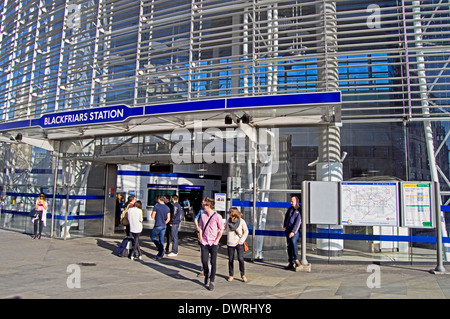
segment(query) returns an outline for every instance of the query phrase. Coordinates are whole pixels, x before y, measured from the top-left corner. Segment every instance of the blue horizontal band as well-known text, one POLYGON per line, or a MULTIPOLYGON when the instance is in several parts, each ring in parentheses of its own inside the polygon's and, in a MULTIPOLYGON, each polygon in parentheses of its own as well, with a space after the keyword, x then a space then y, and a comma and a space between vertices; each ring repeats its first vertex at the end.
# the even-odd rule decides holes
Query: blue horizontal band
MULTIPOLYGON (((290 203, 282 202, 260 202, 256 201, 256 207, 260 207, 277 208, 288 208, 292 205, 290 203)), ((233 199, 232 202, 232 206, 243 207, 253 207, 253 201, 244 201, 233 199)))
MULTIPOLYGON (((174 173, 162 174, 152 173, 145 171, 120 170, 118 170, 117 175, 120 176, 153 176, 166 177, 187 178, 200 178, 200 174, 186 173, 174 173)), ((204 174, 202 179, 210 179, 221 180, 222 176, 220 175, 216 175, 204 174)), ((170 186, 176 187, 176 185, 172 185, 170 186)))
MULTIPOLYGON (((330 232, 329 233, 321 232, 313 233, 315 232, 307 232, 307 238, 316 239, 335 239, 357 241, 380 241, 399 242, 422 243, 436 243, 436 236, 408 236, 386 235, 372 235, 350 234, 342 234, 330 232)), ((259 230, 255 230, 255 235, 259 236, 278 237, 285 237, 285 232, 276 230, 259 230)), ((443 243, 450 243, 450 237, 443 237, 443 243)), ((250 233, 252 232, 251 227, 249 227, 250 233)))
MULTIPOLYGON (((307 238, 314 239, 335 239, 357 241, 379 241, 398 242, 421 243, 436 243, 436 236, 409 236, 387 235, 376 235, 354 234, 344 234, 334 230, 326 231, 322 228, 319 228, 317 232, 307 232, 307 238)), ((259 236, 278 237, 285 237, 285 232, 281 230, 263 230, 255 229, 255 235, 259 236)), ((66 220, 84 220, 103 219, 105 215, 99 214, 92 215, 82 215, 68 216, 66 220)), ((1 211, 4 213, 22 216, 29 216, 29 212, 25 212, 6 210, 1 211)), ((55 215, 54 220, 65 220, 65 215, 55 215)), ((450 237, 443 237, 443 243, 450 243, 450 237)), ((51 214, 47 213, 47 219, 51 219, 51 214)), ((252 227, 250 224, 249 227, 250 235, 252 232, 252 227)))
MULTIPOLYGON (((101 214, 94 214, 92 215, 71 215, 66 218, 69 220, 82 220, 99 219, 103 219, 105 215, 101 214)), ((21 216, 30 217, 30 212, 19 211, 7 210, 2 210, 2 213, 16 215, 21 216)), ((55 215, 54 218, 56 220, 65 220, 65 216, 63 215, 55 215)), ((46 217, 47 219, 51 219, 52 217, 51 213, 47 213, 46 217)))
MULTIPOLYGON (((69 199, 91 200, 102 200, 106 197, 102 195, 69 195, 69 199)), ((31 197, 38 198, 40 194, 32 193, 11 192, 6 192, 7 197, 8 196, 21 197, 31 197)), ((66 199, 68 195, 64 194, 56 194, 55 198, 60 199, 66 199)), ((53 194, 45 194, 47 200, 53 198, 53 194)))
MULTIPOLYGON (((105 215, 99 214, 96 215, 83 215, 69 216, 68 215, 67 220, 86 220, 99 219, 103 219, 105 215)), ((54 218, 56 220, 65 220, 65 216, 61 215, 55 215, 54 218)), ((51 216, 49 213, 50 217, 47 218, 51 218, 51 216)))

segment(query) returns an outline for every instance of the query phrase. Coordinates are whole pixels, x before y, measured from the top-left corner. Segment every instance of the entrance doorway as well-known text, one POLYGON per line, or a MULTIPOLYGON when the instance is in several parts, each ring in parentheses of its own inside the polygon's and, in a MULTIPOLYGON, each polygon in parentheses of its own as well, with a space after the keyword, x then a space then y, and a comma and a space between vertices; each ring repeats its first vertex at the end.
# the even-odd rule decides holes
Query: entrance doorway
POLYGON ((180 186, 179 193, 179 197, 180 203, 183 207, 185 220, 194 220, 195 216, 197 215, 201 208, 201 204, 203 196, 203 186, 180 186))
POLYGON ((153 184, 149 184, 147 192, 147 207, 151 209, 156 203, 158 195, 167 195, 171 197, 174 195, 178 196, 180 205, 183 207, 183 213, 184 219, 192 221, 201 208, 201 203, 203 196, 204 186, 186 185, 169 185, 153 184))
POLYGON ((158 195, 166 195, 170 196, 177 195, 179 204, 183 207, 183 219, 191 223, 201 208, 201 202, 204 197, 213 197, 215 193, 221 192, 227 178, 226 172, 228 167, 224 164, 212 164, 207 168, 207 172, 198 171, 198 164, 173 165, 172 172, 167 174, 153 173, 149 171, 150 164, 142 164, 122 164, 118 165, 117 175, 116 179, 117 183, 115 186, 118 192, 128 194, 125 196, 134 195, 142 202, 144 211, 144 218, 149 226, 152 224, 151 213, 155 204, 158 195))

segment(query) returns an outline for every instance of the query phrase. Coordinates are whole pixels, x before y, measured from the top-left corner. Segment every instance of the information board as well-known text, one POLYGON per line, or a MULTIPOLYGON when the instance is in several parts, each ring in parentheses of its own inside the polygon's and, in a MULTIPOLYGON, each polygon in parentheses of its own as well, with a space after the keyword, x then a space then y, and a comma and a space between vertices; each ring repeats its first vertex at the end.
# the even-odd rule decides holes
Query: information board
POLYGON ((215 196, 215 210, 218 211, 226 211, 226 194, 222 193, 216 193, 215 196))
POLYGON ((405 182, 401 183, 402 205, 402 227, 419 228, 430 228, 434 227, 432 210, 433 212, 433 191, 431 183, 421 182, 405 182))
POLYGON ((341 224, 345 226, 399 226, 399 206, 398 183, 394 182, 341 182, 340 187, 341 201, 340 205, 341 217, 341 224))
POLYGON ((339 225, 339 205, 338 182, 310 181, 309 184, 309 223, 312 224, 339 225))

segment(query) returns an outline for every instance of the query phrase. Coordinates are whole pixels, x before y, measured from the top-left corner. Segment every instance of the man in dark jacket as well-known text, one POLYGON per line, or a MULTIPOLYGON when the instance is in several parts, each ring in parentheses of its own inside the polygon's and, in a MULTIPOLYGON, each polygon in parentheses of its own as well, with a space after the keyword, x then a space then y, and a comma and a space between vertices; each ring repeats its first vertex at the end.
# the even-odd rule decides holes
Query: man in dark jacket
POLYGON ((171 215, 172 217, 169 223, 170 227, 170 236, 168 242, 167 241, 166 251, 170 250, 169 249, 170 242, 172 242, 172 251, 166 256, 171 257, 176 257, 178 253, 178 234, 179 228, 181 221, 182 208, 178 202, 178 196, 173 194, 172 199, 172 206, 171 210, 172 214, 171 215))
POLYGON ((302 220, 300 207, 299 204, 299 198, 296 196, 292 196, 291 201, 291 207, 287 211, 285 215, 284 222, 284 228, 286 236, 287 242, 287 248, 289 264, 284 268, 294 270, 298 266, 300 266, 300 262, 298 256, 298 246, 299 232, 302 220))

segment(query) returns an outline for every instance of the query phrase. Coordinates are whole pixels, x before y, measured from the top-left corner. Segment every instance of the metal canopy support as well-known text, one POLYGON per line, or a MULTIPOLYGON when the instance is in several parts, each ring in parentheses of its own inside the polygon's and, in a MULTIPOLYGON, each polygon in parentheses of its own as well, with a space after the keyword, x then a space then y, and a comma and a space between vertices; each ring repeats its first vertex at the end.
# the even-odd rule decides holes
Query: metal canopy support
POLYGON ((67 226, 68 222, 69 206, 69 201, 71 185, 72 169, 73 164, 70 160, 67 167, 67 181, 66 190, 67 192, 65 202, 65 211, 64 222, 63 239, 66 240, 68 236, 68 230, 67 226))
POLYGON ((257 144, 256 139, 253 143, 252 141, 252 146, 254 153, 253 174, 253 207, 252 216, 253 220, 252 225, 253 225, 252 230, 252 240, 253 244, 252 255, 252 261, 256 260, 255 259, 256 249, 256 203, 258 194, 257 185, 257 144))
POLYGON ((308 182, 309 181, 303 181, 302 184, 302 214, 301 235, 301 264, 304 266, 308 266, 309 264, 306 257, 306 225, 308 221, 309 201, 308 202, 309 193, 307 188, 308 182))
POLYGON ((57 185, 59 166, 59 153, 56 153, 55 158, 55 166, 54 181, 53 190, 52 209, 51 225, 50 232, 50 238, 53 238, 54 234, 54 227, 55 213, 56 201, 57 185))
MULTIPOLYGON (((337 26, 336 21, 337 11, 336 2, 329 2, 325 0, 317 6, 317 11, 324 18, 317 23, 324 31, 318 34, 318 40, 323 43, 324 56, 324 60, 320 62, 318 71, 319 87, 321 91, 326 92, 339 88, 338 60, 336 53, 338 41, 337 40, 337 26)), ((341 155, 340 127, 330 125, 319 127, 318 148, 318 161, 316 164, 316 180, 321 181, 339 181, 343 179, 341 155)), ((343 240, 329 239, 317 239, 317 249, 319 254, 331 256, 343 254, 343 240)), ((327 225, 320 225, 326 232, 335 231, 342 232, 343 226, 327 225)))
POLYGON ((434 183, 435 205, 436 227, 436 246, 437 264, 434 270, 430 271, 435 274, 440 274, 445 273, 445 270, 443 262, 443 247, 442 232, 441 211, 440 207, 441 201, 440 194, 439 183, 435 181, 434 183))
MULTIPOLYGON (((415 47, 417 48, 416 57, 418 63, 416 65, 418 76, 420 97, 422 109, 422 113, 425 119, 423 123, 424 127, 424 133, 431 178, 432 181, 436 183, 436 193, 440 194, 440 187, 438 171, 435 154, 431 121, 427 120, 426 118, 430 116, 428 89, 426 76, 425 57, 424 59, 423 44, 422 27, 420 5, 420 1, 413 1, 413 16, 415 47)), ((436 219, 437 228, 435 229, 440 232, 437 235, 437 241, 442 246, 442 236, 447 234, 445 227, 445 220, 440 208, 441 206, 441 201, 440 196, 437 199, 436 207, 439 214, 436 219)), ((446 248, 445 256, 448 261, 450 257, 450 254, 446 248)), ((440 270, 444 271, 444 267, 438 266, 440 270)), ((440 255, 442 250, 441 246, 438 254, 440 255)))

